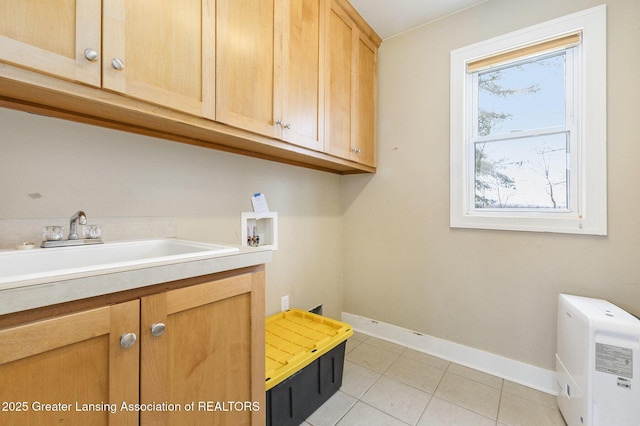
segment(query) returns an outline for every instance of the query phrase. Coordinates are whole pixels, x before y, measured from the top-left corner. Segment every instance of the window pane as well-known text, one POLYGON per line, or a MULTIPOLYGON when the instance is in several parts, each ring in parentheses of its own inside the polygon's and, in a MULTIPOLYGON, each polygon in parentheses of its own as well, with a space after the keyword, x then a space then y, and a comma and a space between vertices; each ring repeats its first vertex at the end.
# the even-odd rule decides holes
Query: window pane
POLYGON ((475 142, 475 209, 494 209, 499 208, 522 209, 554 209, 566 211, 568 207, 568 156, 568 132, 554 134, 489 142, 475 142))
POLYGON ((479 136, 485 136, 508 133, 517 131, 539 129, 565 125, 566 118, 565 107, 565 52, 553 56, 522 62, 498 69, 479 73, 478 78, 478 114, 477 131, 479 136))

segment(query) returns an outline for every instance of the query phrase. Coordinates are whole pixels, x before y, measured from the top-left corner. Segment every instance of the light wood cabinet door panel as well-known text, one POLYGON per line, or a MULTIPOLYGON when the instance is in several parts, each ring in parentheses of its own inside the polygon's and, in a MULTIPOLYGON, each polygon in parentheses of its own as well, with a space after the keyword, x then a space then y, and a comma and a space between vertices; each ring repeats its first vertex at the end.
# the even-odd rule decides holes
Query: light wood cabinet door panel
POLYGON ((342 158, 351 158, 351 142, 355 132, 353 125, 352 112, 355 107, 355 88, 352 84, 352 77, 355 71, 354 37, 357 37, 355 25, 339 7, 332 7, 329 22, 329 77, 327 102, 327 129, 325 145, 327 152, 342 158))
POLYGON ((173 411, 142 412, 140 417, 142 425, 169 424, 175 425, 194 424, 210 424, 236 426, 264 424, 264 297, 262 293, 263 271, 210 282, 143 298, 142 305, 141 402, 164 401, 184 405, 195 401, 195 411, 173 411), (152 336, 150 326, 159 323, 166 325, 163 335, 152 336), (241 405, 229 406, 229 401, 237 402, 241 405))
POLYGON ((320 151, 324 150, 324 92, 326 28, 326 0, 285 0, 282 8, 284 33, 282 37, 282 119, 283 126, 282 137, 285 141, 320 151))
POLYGON ((217 0, 216 75, 216 120, 220 122, 271 137, 280 138, 280 127, 274 123, 280 118, 280 103, 276 96, 275 88, 280 78, 274 65, 276 59, 274 37, 274 0, 217 0))
POLYGON ((101 0, 66 0, 52 1, 30 0, 0 0, 0 61, 5 62, 39 72, 98 87, 100 86, 101 25, 101 0), (92 49, 97 56, 94 61, 88 60, 83 52, 87 49, 92 49))
POLYGON ((205 118, 215 119, 215 0, 104 0, 104 29, 103 88, 205 118))
POLYGON ((361 31, 353 20, 344 10, 337 1, 333 0, 329 20, 329 39, 328 70, 329 74, 326 104, 326 151, 333 155, 372 167, 376 167, 376 114, 377 72, 377 46, 361 31))
POLYGON ((352 160, 372 166, 376 165, 376 125, 377 116, 376 112, 377 74, 377 48, 365 39, 359 37, 358 42, 358 63, 357 86, 357 127, 355 143, 352 150, 352 160))
POLYGON ((138 403, 139 343, 127 348, 121 348, 120 339, 125 332, 139 334, 139 300, 27 324, 0 331, 0 392, 0 401, 24 404, 25 411, 10 410, 2 413, 2 424, 56 424, 61 423, 73 425, 135 425, 138 421, 138 412, 120 411, 122 401, 133 404, 138 403), (112 403, 117 407, 112 414, 112 403))

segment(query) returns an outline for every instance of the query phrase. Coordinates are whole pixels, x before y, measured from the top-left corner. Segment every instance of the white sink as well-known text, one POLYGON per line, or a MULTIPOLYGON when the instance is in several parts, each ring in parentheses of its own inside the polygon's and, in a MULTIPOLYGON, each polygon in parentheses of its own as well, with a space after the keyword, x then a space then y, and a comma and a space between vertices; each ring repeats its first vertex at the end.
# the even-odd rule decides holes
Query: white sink
POLYGON ((122 242, 112 242, 94 245, 50 248, 37 248, 29 250, 14 250, 0 251, 0 284, 28 280, 32 280, 72 274, 97 272, 115 269, 132 269, 166 263, 170 264, 203 258, 238 251, 237 247, 174 239, 159 239, 122 242))

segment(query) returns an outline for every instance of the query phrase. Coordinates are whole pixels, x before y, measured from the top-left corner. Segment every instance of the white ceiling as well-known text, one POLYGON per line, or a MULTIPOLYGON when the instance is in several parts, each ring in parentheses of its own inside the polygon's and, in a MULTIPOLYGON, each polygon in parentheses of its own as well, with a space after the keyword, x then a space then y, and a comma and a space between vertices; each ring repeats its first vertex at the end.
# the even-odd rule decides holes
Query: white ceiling
POLYGON ((482 3, 488 0, 350 0, 350 2, 382 39, 388 38, 469 7, 482 3))

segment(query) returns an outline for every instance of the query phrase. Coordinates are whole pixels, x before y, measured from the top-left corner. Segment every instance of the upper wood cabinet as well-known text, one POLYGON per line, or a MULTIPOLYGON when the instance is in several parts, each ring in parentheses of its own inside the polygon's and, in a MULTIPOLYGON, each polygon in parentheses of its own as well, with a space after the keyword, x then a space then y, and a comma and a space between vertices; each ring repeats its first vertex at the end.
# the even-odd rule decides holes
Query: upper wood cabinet
POLYGON ((376 130, 377 124, 377 46, 360 32, 357 42, 357 56, 356 91, 356 111, 355 115, 356 133, 352 147, 352 154, 350 158, 355 161, 376 167, 377 134, 376 130))
POLYGON ((324 103, 326 32, 327 0, 283 0, 282 5, 281 67, 282 73, 282 83, 280 89, 282 106, 281 115, 282 139, 288 142, 318 150, 324 150, 324 103))
POLYGON ((0 73, 0 105, 103 126, 338 173, 375 172, 376 59, 380 40, 346 0, 58 0, 52 3, 33 0, 0 0, 0 49, 0 73))
POLYGON ((215 0, 100 0, 44 2, 33 0, 0 0, 0 10, 12 12, 0 14, 0 60, 40 72, 110 90, 135 98, 207 118, 214 119, 215 77, 215 0))
POLYGON ((277 77, 274 58, 275 39, 274 32, 274 0, 217 0, 216 89, 216 117, 217 121, 275 138, 280 136, 280 128, 276 126, 274 117, 280 115, 280 107, 274 98, 277 77))
POLYGON ((126 95, 210 119, 214 119, 215 75, 215 0, 104 0, 103 33, 103 87, 126 95))
POLYGON ((328 84, 326 106, 326 150, 331 154, 375 167, 376 163, 376 97, 377 87, 377 44, 361 31, 351 14, 347 13, 338 1, 332 0, 329 24, 328 84))
POLYGON ((0 0, 0 60, 15 65, 69 80, 99 87, 101 83, 100 69, 101 37, 101 0, 66 0, 62 1, 18 0, 0 0))
POLYGON ((323 150, 323 109, 324 45, 323 30, 325 18, 324 0, 265 0, 258 2, 251 0, 218 0, 216 99, 216 119, 221 122, 317 150, 323 150))

